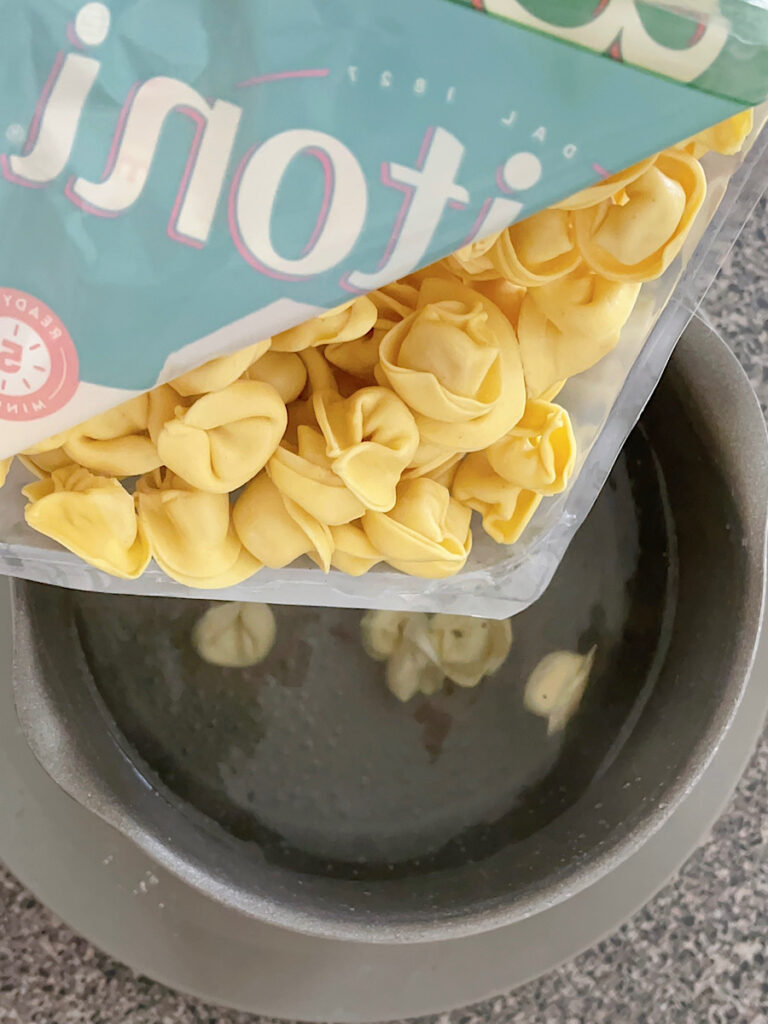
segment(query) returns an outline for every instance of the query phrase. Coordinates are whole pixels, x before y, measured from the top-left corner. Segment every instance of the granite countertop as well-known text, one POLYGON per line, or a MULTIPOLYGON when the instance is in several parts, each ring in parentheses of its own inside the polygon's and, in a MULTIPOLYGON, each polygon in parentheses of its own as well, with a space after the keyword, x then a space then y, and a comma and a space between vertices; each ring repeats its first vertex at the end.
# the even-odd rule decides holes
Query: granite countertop
MULTIPOLYGON (((507 1024, 579 1024, 584 1021, 618 1024, 725 1024, 768 1024, 768 974, 765 923, 768 918, 768 735, 767 731, 727 810, 708 839, 689 860, 676 879, 616 933, 570 963, 507 996, 432 1019, 436 1024, 469 1024, 498 1021, 507 1024)), ((179 995, 117 963, 74 934, 0 869, 0 1021, 16 1024, 251 1024, 259 1018, 219 1009, 179 995)), ((705 301, 703 313, 737 352, 768 413, 768 202, 762 201, 705 301)))

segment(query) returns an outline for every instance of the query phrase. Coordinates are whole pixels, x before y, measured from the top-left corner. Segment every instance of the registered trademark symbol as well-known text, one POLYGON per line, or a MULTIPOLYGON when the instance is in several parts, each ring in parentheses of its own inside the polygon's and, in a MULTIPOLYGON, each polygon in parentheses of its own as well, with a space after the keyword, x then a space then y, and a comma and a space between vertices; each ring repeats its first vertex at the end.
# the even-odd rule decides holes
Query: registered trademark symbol
POLYGON ((6 139, 10 142, 16 144, 22 143, 26 137, 26 132, 21 124, 11 124, 6 130, 6 139))

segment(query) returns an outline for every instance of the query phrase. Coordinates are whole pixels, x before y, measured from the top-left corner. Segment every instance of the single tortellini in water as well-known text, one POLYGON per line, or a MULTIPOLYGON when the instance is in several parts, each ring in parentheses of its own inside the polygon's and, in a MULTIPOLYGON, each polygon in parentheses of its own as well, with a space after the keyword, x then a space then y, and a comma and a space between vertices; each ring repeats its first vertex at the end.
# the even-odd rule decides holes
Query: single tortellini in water
POLYGON ((329 389, 314 393, 314 409, 318 425, 325 439, 326 449, 333 470, 366 508, 384 512, 389 511, 395 503, 397 485, 419 446, 419 432, 411 411, 395 393, 385 387, 369 387, 360 389, 346 399, 329 389))
MULTIPOLYGON (((149 396, 142 394, 105 413, 91 419, 68 433, 62 447, 62 454, 72 462, 79 464, 94 472, 121 478, 142 475, 160 467, 161 460, 148 430, 149 396)), ((45 459, 38 465, 45 465, 45 459)))
POLYGON ((413 286, 398 281, 390 285, 371 293, 367 297, 376 307, 377 315, 375 323, 365 336, 353 340, 329 344, 325 350, 325 356, 329 362, 354 378, 369 384, 375 384, 374 372, 379 360, 379 348, 382 339, 388 331, 416 309, 418 298, 418 290, 413 286))
POLYGON ((402 481, 398 488, 395 506, 388 514, 368 510, 362 518, 363 527, 373 546, 392 567, 407 574, 424 578, 437 579, 454 575, 465 565, 471 549, 472 539, 470 524, 471 512, 451 497, 447 488, 425 477, 402 481))
POLYGON ((29 526, 56 541, 98 569, 123 579, 136 579, 145 571, 150 559, 150 547, 135 511, 133 499, 117 479, 95 475, 80 466, 72 465, 56 470, 48 477, 25 487, 22 492, 30 501, 25 510, 25 518, 29 526))
POLYGON ((657 157, 656 162, 626 188, 626 201, 619 205, 608 199, 598 206, 573 213, 579 247, 586 262, 594 272, 610 280, 633 282, 643 282, 660 277, 679 253, 706 195, 706 178, 699 161, 684 151, 669 150, 657 157))
POLYGON ((233 521, 238 536, 245 547, 255 558, 269 568, 278 569, 289 565, 304 554, 312 555, 325 573, 330 570, 334 544, 330 529, 289 498, 281 493, 266 473, 262 473, 245 488, 235 504, 233 512, 233 521))
POLYGON ((562 730, 578 708, 587 685, 597 649, 594 645, 585 656, 569 651, 554 651, 542 658, 530 674, 524 690, 524 707, 534 714, 547 719, 549 735, 562 730))
POLYGON ((378 316, 375 304, 365 295, 327 311, 295 327, 275 335, 272 341, 273 350, 279 352, 298 352, 312 347, 348 341, 364 337, 374 325, 378 316))
POLYGON ((483 678, 496 672, 507 658, 514 638, 509 620, 498 621, 457 615, 437 614, 432 617, 429 628, 429 638, 434 650, 437 661, 446 677, 460 687, 473 687, 478 685, 483 678))
POLYGON ((271 339, 266 339, 231 354, 214 359, 200 367, 176 378, 172 383, 173 389, 185 398, 220 390, 235 382, 254 363, 267 353, 271 344, 271 339))
POLYGON ((544 495, 554 495, 564 490, 572 474, 576 458, 576 444, 570 418, 566 410, 555 404, 539 400, 529 400, 523 417, 510 433, 487 450, 488 461, 495 472, 514 485, 544 495))
POLYGON ((458 467, 452 486, 452 493, 455 499, 481 515, 484 530, 497 543, 511 545, 520 538, 542 500, 541 494, 511 483, 498 474, 491 465, 486 452, 479 452, 468 455, 458 467))
POLYGON ((213 493, 228 493, 237 489, 256 476, 277 449, 287 424, 286 406, 272 386, 257 381, 239 380, 224 389, 204 395, 189 405, 177 405, 173 417, 164 424, 158 435, 157 447, 162 463, 194 487, 213 493))
POLYGON ((161 470, 142 478, 137 484, 135 496, 140 522, 149 541, 152 555, 160 568, 171 578, 188 586, 205 589, 218 589, 236 584, 248 578, 261 568, 261 564, 244 548, 234 529, 228 496, 198 490, 168 470, 161 470))
POLYGON ((207 610, 194 626, 192 637, 193 646, 201 658, 210 664, 232 668, 244 668, 259 664, 266 659, 273 648, 276 636, 276 624, 273 612, 267 604, 235 602, 217 604, 207 610))
POLYGON ((286 405, 298 399, 305 387, 307 380, 307 370, 299 355, 295 353, 271 352, 265 354, 247 369, 245 377, 250 380, 263 382, 273 387, 286 405))
POLYGON ((610 281, 581 269, 551 284, 529 290, 522 304, 518 324, 518 336, 528 398, 539 398, 560 382, 591 367, 616 346, 621 331, 633 310, 641 287, 639 283, 610 281))
POLYGON ((519 287, 537 287, 561 278, 575 269, 581 260, 574 233, 571 214, 566 211, 548 208, 503 231, 489 253, 489 258, 496 269, 498 276, 519 287))
POLYGON ((382 341, 376 375, 379 382, 392 388, 414 412, 422 440, 458 451, 480 450, 499 439, 521 418, 525 403, 525 384, 520 353, 514 329, 503 313, 479 291, 431 277, 422 284, 419 296, 419 309, 391 330, 382 341))
POLYGON ((8 458, 0 460, 0 488, 5 484, 12 462, 12 458, 8 458))
POLYGON ((284 497, 290 499, 320 522, 330 526, 341 525, 360 518, 365 510, 363 503, 346 485, 339 475, 334 471, 331 458, 327 454, 325 437, 317 428, 302 425, 297 428, 297 442, 294 447, 286 439, 276 450, 267 467, 270 478, 284 497))

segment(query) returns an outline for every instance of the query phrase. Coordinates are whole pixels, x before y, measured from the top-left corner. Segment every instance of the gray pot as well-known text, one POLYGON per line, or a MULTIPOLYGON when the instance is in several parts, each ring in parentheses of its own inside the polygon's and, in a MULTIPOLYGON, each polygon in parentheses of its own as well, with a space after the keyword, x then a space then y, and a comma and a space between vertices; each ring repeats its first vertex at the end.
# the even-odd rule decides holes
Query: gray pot
POLYGON ((321 609, 278 609, 278 643, 266 663, 249 671, 217 670, 199 661, 187 642, 200 602, 81 594, 18 581, 14 589, 16 702, 21 724, 40 763, 69 794, 125 834, 162 865, 214 899, 264 921, 316 935, 376 942, 416 942, 489 930, 537 912, 586 887, 626 858, 659 827, 700 776, 733 716, 749 671, 762 614, 768 496, 768 453, 763 417, 747 380, 725 345, 699 323, 682 340, 659 390, 544 598, 514 620, 515 645, 504 669, 476 691, 447 693, 401 706, 386 694, 380 668, 365 658, 358 641, 358 612, 321 609), (599 649, 586 699, 563 734, 547 737, 545 723, 522 707, 523 682, 538 659, 553 648, 587 649, 595 643, 599 649))

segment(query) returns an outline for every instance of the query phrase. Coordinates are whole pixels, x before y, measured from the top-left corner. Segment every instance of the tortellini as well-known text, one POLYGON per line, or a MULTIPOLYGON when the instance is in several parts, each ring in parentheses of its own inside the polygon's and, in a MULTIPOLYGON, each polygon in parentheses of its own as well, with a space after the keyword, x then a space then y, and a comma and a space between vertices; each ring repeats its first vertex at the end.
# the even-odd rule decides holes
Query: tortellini
POLYGON ((555 209, 546 209, 503 231, 489 253, 489 258, 501 278, 515 285, 528 288, 540 286, 559 279, 574 270, 582 260, 576 242, 571 213, 555 209))
POLYGON ((427 578, 437 579, 453 575, 465 564, 471 549, 470 511, 452 498, 447 488, 427 478, 422 477, 402 482, 398 488, 396 504, 389 513, 381 513, 368 510, 362 518, 363 529, 374 547, 391 566, 407 574, 427 578))
POLYGON ((581 269, 553 283, 529 291, 521 306, 518 327, 519 344, 528 396, 538 398, 558 383, 593 366, 618 343, 620 332, 632 312, 640 289, 640 284, 610 281, 581 269))
POLYGON ((513 637, 511 625, 507 619, 498 621, 457 615, 437 614, 432 617, 429 630, 429 638, 439 664, 448 680, 461 687, 467 688, 477 686, 484 677, 494 674, 506 660, 512 644, 513 637))
POLYGON ((497 543, 511 545, 519 539, 542 500, 542 494, 511 483, 497 473, 491 465, 486 452, 471 453, 459 466, 452 483, 452 495, 468 508, 480 513, 484 530, 497 543))
POLYGON ((153 559, 169 577, 192 588, 219 589, 234 585, 248 578, 261 568, 261 563, 244 548, 234 528, 228 495, 201 491, 166 469, 144 477, 138 482, 135 495, 140 525, 149 543, 153 559))
POLYGON ((270 478, 282 495, 294 502, 320 522, 333 526, 345 524, 361 517, 365 509, 363 502, 347 487, 341 477, 334 471, 332 461, 328 455, 325 438, 319 430, 310 426, 299 426, 297 430, 297 443, 295 448, 283 441, 270 460, 267 467, 270 478))
POLYGON ((50 476, 24 487, 23 492, 29 501, 25 511, 26 522, 34 529, 61 544, 100 570, 124 579, 136 579, 145 571, 150 559, 150 547, 146 536, 137 517, 132 497, 117 479, 97 476, 78 465, 55 470, 50 476))
POLYGON ((295 502, 281 493, 266 473, 262 473, 249 484, 235 503, 233 514, 235 530, 242 543, 252 556, 269 568, 283 568, 305 554, 313 555, 325 572, 329 572, 334 545, 329 525, 318 520, 295 502))
POLYGON ((530 674, 524 690, 524 706, 534 714, 547 719, 547 733, 551 734, 561 731, 579 707, 589 679, 597 648, 593 647, 585 656, 569 651, 554 651, 542 658, 530 674))
POLYGON ((245 371, 245 377, 250 380, 263 382, 274 388, 286 406, 295 401, 301 396, 307 382, 307 370, 299 354, 268 351, 245 371))
POLYGON ((324 351, 328 361, 354 378, 369 384, 375 384, 375 370, 379 361, 379 349, 382 338, 393 327, 415 310, 418 300, 418 289, 402 282, 396 282, 372 293, 368 297, 375 305, 377 314, 375 322, 370 330, 363 336, 354 340, 329 344, 324 351))
MULTIPOLYGON (((143 394, 105 413, 90 420, 67 434, 61 449, 61 456, 94 472, 120 478, 140 475, 158 468, 163 464, 148 430, 149 397, 143 394)), ((45 461, 38 458, 38 465, 45 465, 45 461)))
POLYGON ((370 298, 363 296, 319 315, 295 327, 275 335, 271 342, 273 350, 279 352, 298 352, 308 348, 335 343, 349 341, 363 337, 375 324, 378 315, 376 307, 370 298))
POLYGON ((187 397, 204 394, 222 389, 235 382, 254 363, 267 353, 272 341, 267 339, 236 352, 213 360, 175 379, 171 384, 178 394, 187 397))
POLYGON ((697 134, 679 146, 698 158, 708 152, 712 151, 725 155, 732 155, 738 153, 742 148, 754 125, 754 115, 752 109, 748 109, 697 134))
POLYGON ((13 461, 12 458, 8 458, 0 460, 0 487, 4 486, 13 461))
POLYGON ((216 604, 205 612, 195 625, 192 635, 193 645, 199 656, 208 663, 227 668, 245 668, 259 664, 267 658, 273 647, 276 637, 276 624, 274 615, 269 605, 256 603, 229 602, 216 604))
POLYGON ((460 279, 474 286, 476 282, 494 279, 498 277, 499 273, 489 253, 503 232, 496 232, 490 235, 467 244, 445 259, 444 264, 450 270, 460 279))
POLYGON ((482 294, 469 288, 432 278, 422 283, 418 309, 389 332, 382 341, 377 379, 392 388, 414 412, 422 439, 458 451, 480 450, 500 438, 521 418, 525 402, 525 384, 520 352, 514 330, 501 311, 482 294))
POLYGON ((541 400, 532 400, 527 403, 524 416, 508 435, 487 449, 488 460, 492 469, 511 484, 543 495, 553 495, 564 490, 571 476, 576 458, 576 444, 569 415, 563 407, 541 400))
POLYGON ((346 399, 329 390, 318 391, 314 397, 314 412, 326 443, 326 452, 331 461, 331 467, 351 493, 357 497, 367 509, 384 512, 389 511, 395 503, 397 486, 419 445, 419 432, 413 416, 403 401, 389 389, 381 387, 362 388, 346 399))
POLYGON ((227 494, 245 484, 261 470, 276 450, 285 431, 287 420, 286 406, 273 387, 261 382, 244 380, 200 397, 189 406, 177 405, 173 417, 163 424, 157 439, 157 450, 163 464, 194 487, 204 491, 227 494))
POLYGON ((600 204, 574 213, 577 239, 585 261, 594 272, 609 280, 624 282, 642 282, 660 277, 679 253, 706 195, 706 180, 701 166, 694 157, 685 152, 670 151, 659 156, 653 165, 625 188, 626 199, 621 205, 608 200, 600 204))

